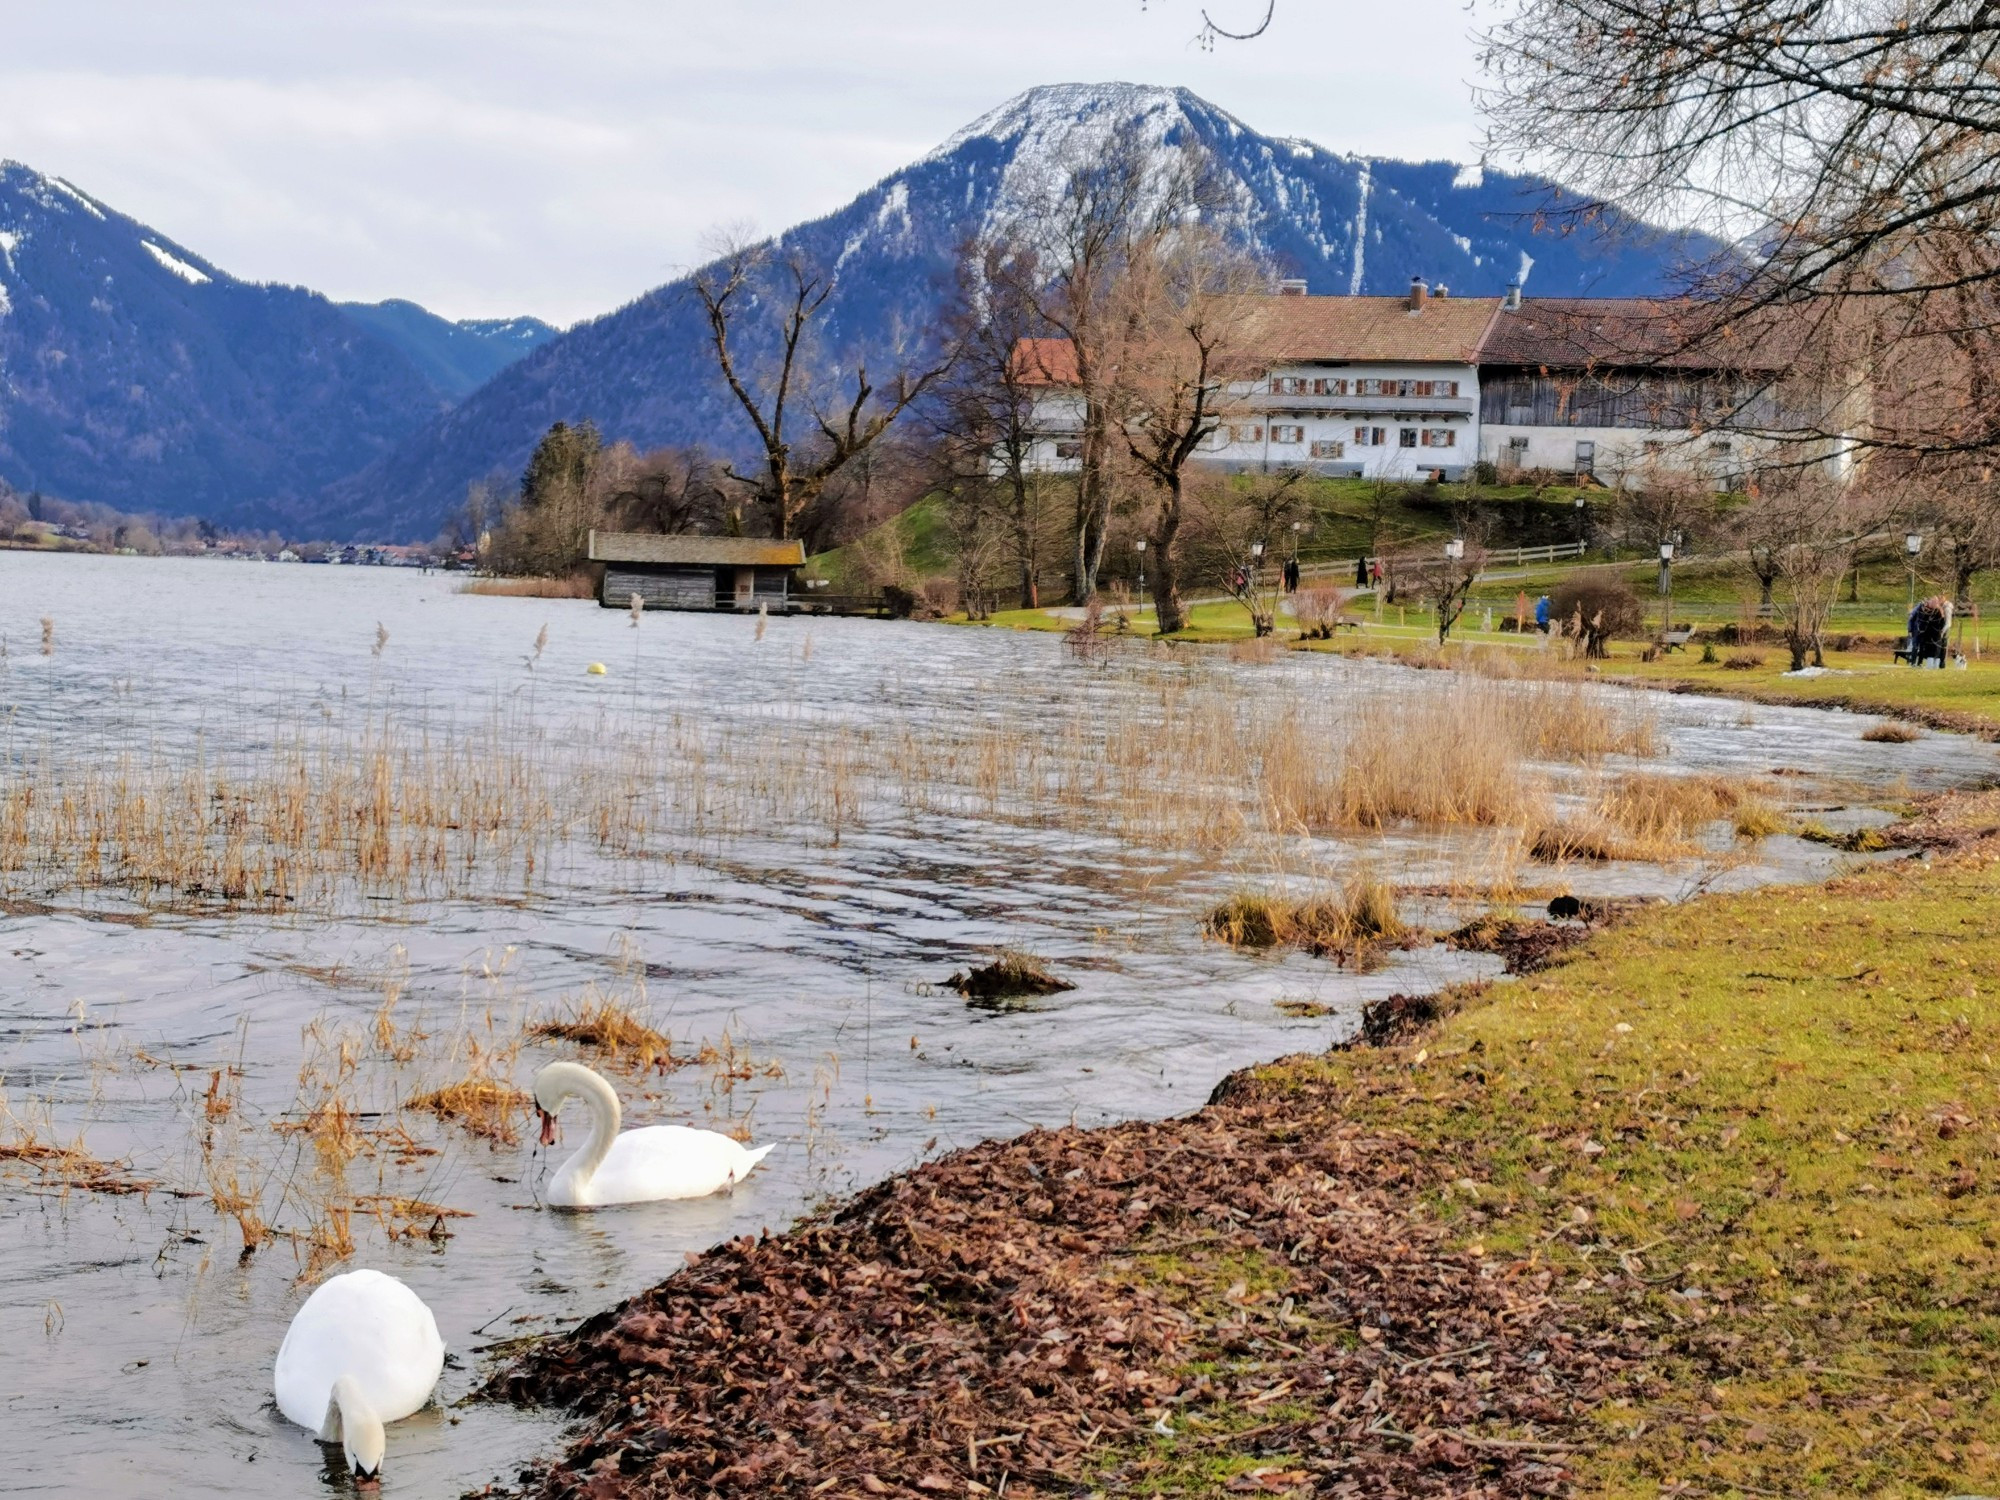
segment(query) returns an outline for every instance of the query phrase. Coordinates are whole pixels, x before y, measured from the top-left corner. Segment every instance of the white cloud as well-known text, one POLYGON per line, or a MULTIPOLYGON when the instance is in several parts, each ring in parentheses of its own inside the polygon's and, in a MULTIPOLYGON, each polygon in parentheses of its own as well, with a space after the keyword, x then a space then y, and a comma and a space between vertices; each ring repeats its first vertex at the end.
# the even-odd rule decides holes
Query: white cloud
POLYGON ((831 210, 1014 93, 1039 83, 1117 78, 1187 86, 1270 134, 1305 137, 1333 150, 1466 158, 1477 129, 1463 82, 1474 64, 1459 0, 1417 0, 1383 13, 1286 0, 1264 40, 1203 52, 1191 45, 1200 6, 1188 0, 1030 0, 977 10, 942 0, 751 0, 728 6, 679 0, 368 1, 275 7, 252 0, 182 0, 173 6, 81 0, 68 6, 13 7, 0 66, 0 154, 56 174, 245 278, 303 283, 343 298, 411 297, 454 317, 529 312, 565 322, 611 309, 692 263, 709 225, 748 220, 771 230, 831 210))

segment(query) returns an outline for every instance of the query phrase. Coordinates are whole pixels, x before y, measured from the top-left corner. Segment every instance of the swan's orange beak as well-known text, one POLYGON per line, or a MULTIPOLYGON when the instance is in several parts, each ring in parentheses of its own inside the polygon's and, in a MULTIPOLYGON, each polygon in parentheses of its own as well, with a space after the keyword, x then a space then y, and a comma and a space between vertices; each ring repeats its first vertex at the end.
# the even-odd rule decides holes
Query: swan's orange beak
POLYGON ((553 1146, 556 1141, 556 1125, 555 1116, 537 1106, 537 1113, 540 1123, 540 1144, 545 1147, 553 1146))

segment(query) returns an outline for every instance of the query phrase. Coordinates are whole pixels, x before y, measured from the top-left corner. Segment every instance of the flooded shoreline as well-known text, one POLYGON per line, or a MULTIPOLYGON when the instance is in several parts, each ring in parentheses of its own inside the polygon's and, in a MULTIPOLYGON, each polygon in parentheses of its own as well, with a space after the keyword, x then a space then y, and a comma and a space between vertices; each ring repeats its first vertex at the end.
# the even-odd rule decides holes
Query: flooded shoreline
MULTIPOLYGON (((226 1494, 318 1492, 321 1452, 268 1408, 268 1366, 333 1201, 431 1203, 469 1215, 433 1223, 349 1207, 353 1261, 399 1273, 430 1301, 457 1360, 440 1394, 448 1402, 478 1383, 481 1347, 562 1326, 664 1278, 693 1250, 768 1227, 949 1149, 1034 1127, 1183 1114, 1234 1068, 1342 1039, 1365 1001, 1498 971, 1496 959, 1420 946, 1362 974, 1295 954, 1241 954, 1201 938, 1201 913, 1243 885, 1311 885, 1359 864, 1402 887, 1473 891, 1490 877, 1490 830, 1228 837, 1207 847, 1121 834, 1081 790, 1075 816, 1009 816, 1020 776, 983 806, 971 759, 960 780, 892 798, 856 767, 849 823, 810 838, 753 816, 795 794, 737 763, 706 783, 746 790, 728 818, 659 817, 630 851, 553 835, 535 875, 379 902, 358 884, 258 910, 198 896, 148 902, 109 888, 14 888, 0 923, 0 1081, 12 1119, 154 1185, 146 1194, 104 1196, 0 1172, 0 1327, 49 1374, 7 1397, 0 1428, 12 1482, 27 1493, 125 1494, 138 1477, 226 1494), (613 1074, 633 1121, 677 1120, 742 1132, 779 1147, 732 1198, 576 1217, 537 1207, 548 1159, 528 1141, 495 1145, 406 1107, 481 1049, 514 1082, 563 1049, 522 1040, 523 1029, 595 991, 643 1013, 689 1062, 664 1075, 613 1074), (984 1013, 941 986, 947 975, 1006 945, 1032 950, 1079 987, 1028 1010, 984 1013), (274 1235, 248 1258, 214 1191, 230 1153, 274 1235), (308 1118, 331 1079, 359 1143, 330 1182, 308 1118)), ((0 557, 7 762, 186 756, 250 762, 320 726, 390 714, 413 742, 494 721, 544 764, 679 717, 717 746, 902 742, 920 764, 980 723, 1039 725, 1146 710, 1176 673, 1219 702, 1373 714, 1427 673, 1303 656, 1266 665, 1188 664, 1136 650, 1105 672, 1067 659, 1057 638, 861 621, 772 620, 650 615, 638 630, 594 605, 457 596, 452 579, 394 572, 0 557), (36 649, 41 616, 56 619, 55 654, 36 649)), ((1861 719, 1677 697, 1648 705, 1666 747, 1655 767, 1746 778, 1807 767, 1792 801, 1866 822, 1855 788, 1944 789, 1991 775, 1992 747, 1936 737, 1897 747, 1860 742, 1861 719)), ((393 1433, 383 1493, 456 1495, 549 1450, 551 1424, 494 1408, 449 1406, 393 1433)), ((1664 864, 1528 870, 1521 878, 1620 896, 1822 877, 1848 855, 1790 837, 1767 838, 1747 861, 1718 833, 1705 852, 1664 864)), ((1411 898, 1409 916, 1441 928, 1467 907, 1447 895, 1411 898)), ((1586 772, 1555 770, 1557 798, 1582 796, 1586 772)))

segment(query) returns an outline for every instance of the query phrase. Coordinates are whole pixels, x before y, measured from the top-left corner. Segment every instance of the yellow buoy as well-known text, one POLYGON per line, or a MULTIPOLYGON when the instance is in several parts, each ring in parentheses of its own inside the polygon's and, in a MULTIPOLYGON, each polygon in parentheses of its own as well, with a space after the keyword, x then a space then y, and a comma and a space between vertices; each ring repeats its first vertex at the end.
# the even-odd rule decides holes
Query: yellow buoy
POLYGON ((608 675, 608 669, 603 663, 595 662, 589 664, 586 670, 588 675, 608 675))

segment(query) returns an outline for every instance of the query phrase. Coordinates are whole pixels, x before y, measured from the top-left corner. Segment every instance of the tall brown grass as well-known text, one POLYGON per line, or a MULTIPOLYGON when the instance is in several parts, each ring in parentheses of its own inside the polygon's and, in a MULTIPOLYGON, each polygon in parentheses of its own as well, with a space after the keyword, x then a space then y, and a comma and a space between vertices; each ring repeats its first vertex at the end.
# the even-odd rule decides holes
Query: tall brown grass
POLYGON ((1204 922, 1205 931, 1212 937, 1236 947, 1267 948, 1285 943, 1323 954, 1350 955, 1372 945, 1397 944, 1412 932, 1399 915, 1395 889, 1370 875, 1360 872, 1335 892, 1298 900, 1262 893, 1238 892, 1212 910, 1204 922))
POLYGON ((1696 852, 1701 831, 1727 818, 1741 837, 1760 837, 1781 825, 1758 783, 1744 783, 1717 776, 1628 773, 1612 777, 1600 786, 1585 809, 1562 818, 1544 821, 1529 832, 1530 857, 1547 862, 1676 859, 1696 852))
POLYGON ((597 586, 588 572, 556 577, 477 577, 460 585, 458 592, 465 594, 506 597, 523 597, 565 599, 590 599, 595 597, 597 586))
POLYGON ((522 704, 468 723, 415 723, 389 712, 276 725, 262 748, 234 753, 50 754, 0 773, 0 895, 106 891, 153 906, 318 911, 375 903, 519 896, 548 888, 580 861, 651 859, 747 836, 835 846, 855 831, 944 815, 1108 835, 1132 844, 1196 852, 1243 848, 1270 837, 1376 829, 1403 822, 1436 826, 1529 826, 1545 818, 1552 761, 1587 763, 1607 755, 1648 756, 1660 749, 1650 709, 1576 680, 1503 680, 1458 670, 1387 682, 1379 694, 1278 669, 1255 673, 1151 662, 1104 671, 1042 718, 1014 711, 829 728, 800 709, 741 715, 610 711, 555 736, 522 704))

